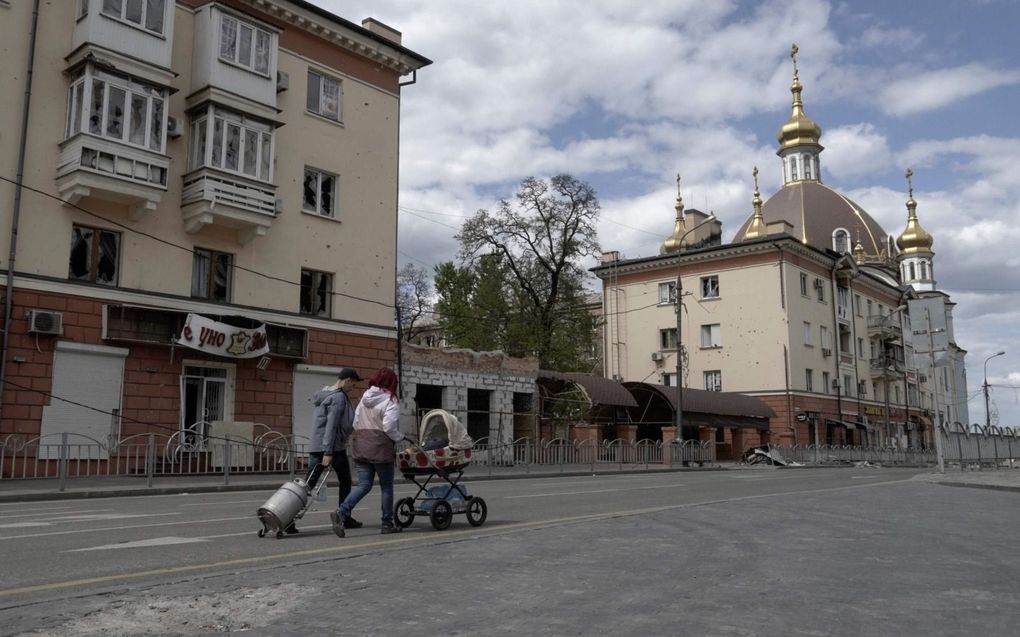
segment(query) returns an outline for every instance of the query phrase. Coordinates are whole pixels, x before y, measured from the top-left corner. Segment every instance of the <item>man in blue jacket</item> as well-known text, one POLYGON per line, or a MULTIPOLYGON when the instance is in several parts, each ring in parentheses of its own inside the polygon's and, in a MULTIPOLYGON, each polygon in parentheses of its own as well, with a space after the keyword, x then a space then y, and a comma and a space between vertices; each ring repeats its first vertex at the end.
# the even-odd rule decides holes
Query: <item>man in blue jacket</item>
MULTIPOLYGON (((312 397, 315 408, 309 450, 309 469, 306 481, 309 489, 314 487, 323 471, 323 465, 332 466, 339 483, 339 503, 343 502, 353 488, 347 450, 347 442, 353 430, 354 409, 347 394, 354 382, 362 380, 357 371, 349 367, 344 367, 339 370, 337 382, 318 391, 312 397)), ((363 523, 348 517, 346 528, 359 528, 363 523)), ((293 523, 285 530, 289 533, 298 533, 293 523)))

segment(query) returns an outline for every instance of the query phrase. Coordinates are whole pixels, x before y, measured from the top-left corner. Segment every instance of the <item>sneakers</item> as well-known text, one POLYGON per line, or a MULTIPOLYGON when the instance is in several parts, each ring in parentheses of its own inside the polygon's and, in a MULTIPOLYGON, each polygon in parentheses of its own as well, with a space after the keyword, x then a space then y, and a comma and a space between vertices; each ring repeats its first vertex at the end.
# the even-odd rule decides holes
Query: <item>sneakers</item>
POLYGON ((399 527, 392 524, 383 524, 380 533, 385 534, 400 533, 403 529, 399 527))
POLYGON ((343 517, 343 527, 346 529, 354 529, 361 528, 364 524, 350 516, 343 517))
POLYGON ((344 522, 343 517, 339 511, 332 511, 330 515, 333 531, 340 538, 345 538, 344 522))

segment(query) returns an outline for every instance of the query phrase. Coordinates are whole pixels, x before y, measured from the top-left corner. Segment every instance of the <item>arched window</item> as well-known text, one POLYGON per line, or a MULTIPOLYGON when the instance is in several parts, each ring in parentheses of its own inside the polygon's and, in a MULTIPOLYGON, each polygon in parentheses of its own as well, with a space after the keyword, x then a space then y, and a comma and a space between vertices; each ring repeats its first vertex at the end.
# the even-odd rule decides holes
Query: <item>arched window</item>
POLYGON ((833 249, 839 253, 845 253, 849 252, 849 234, 844 229, 837 229, 833 234, 833 249))
POLYGON ((802 161, 804 168, 804 179, 812 179, 813 171, 812 172, 813 163, 810 155, 805 154, 802 161))
POLYGON ((796 156, 791 156, 790 159, 791 181, 795 181, 799 179, 798 165, 796 156))
POLYGON ((930 278, 929 272, 928 261, 921 261, 920 263, 921 279, 926 280, 930 278))
POLYGON ((910 281, 916 280, 916 274, 915 265, 912 261, 909 264, 909 280, 912 280, 910 281))

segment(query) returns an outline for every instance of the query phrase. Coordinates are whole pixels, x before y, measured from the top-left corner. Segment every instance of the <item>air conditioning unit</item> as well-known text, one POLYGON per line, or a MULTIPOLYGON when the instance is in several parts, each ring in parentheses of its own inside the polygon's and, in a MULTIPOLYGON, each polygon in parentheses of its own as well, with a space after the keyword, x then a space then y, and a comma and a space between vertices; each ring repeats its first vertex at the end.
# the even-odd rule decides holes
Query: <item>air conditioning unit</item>
POLYGON ((823 357, 828 357, 832 355, 832 349, 823 347, 821 350, 823 357))
POLYGON ((169 116, 167 120, 167 135, 171 138, 176 138, 181 136, 183 132, 183 124, 181 120, 176 117, 169 116))
POLYGON ((30 310, 28 317, 28 330, 30 333, 54 335, 63 335, 63 313, 44 310, 30 310))
POLYGON ((663 359, 663 352, 653 351, 651 354, 651 360, 654 361, 662 361, 663 359))
POLYGON ((289 73, 282 71, 277 71, 276 92, 279 93, 283 92, 289 89, 289 73))

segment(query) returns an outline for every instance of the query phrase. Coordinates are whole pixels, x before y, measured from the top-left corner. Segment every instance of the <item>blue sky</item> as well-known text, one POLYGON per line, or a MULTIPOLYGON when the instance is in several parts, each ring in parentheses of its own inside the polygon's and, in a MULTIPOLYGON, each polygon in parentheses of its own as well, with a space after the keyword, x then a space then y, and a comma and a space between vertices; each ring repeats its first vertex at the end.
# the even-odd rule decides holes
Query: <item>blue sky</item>
POLYGON ((1008 353, 988 363, 993 405, 1003 424, 1020 426, 1020 236, 1020 46, 1016 39, 1020 5, 1016 0, 863 1, 779 0, 760 2, 685 0, 521 0, 511 3, 462 0, 314 0, 355 23, 372 16, 402 32, 404 45, 434 60, 402 94, 400 259, 425 267, 454 258, 457 246, 453 236, 465 217, 511 195, 521 178, 567 172, 590 182, 603 202, 599 234, 602 247, 632 257, 653 255, 672 228, 676 173, 683 174, 682 191, 687 205, 716 212, 727 241, 751 212, 752 166, 759 166, 763 198, 781 186, 775 132, 790 114, 790 44, 796 42, 806 113, 823 127, 822 180, 861 204, 890 234, 899 235, 906 221, 904 169, 912 167, 920 223, 934 235, 936 279, 956 303, 956 341, 967 350, 971 422, 984 421, 984 403, 980 391, 985 357, 1004 349, 1008 353))

